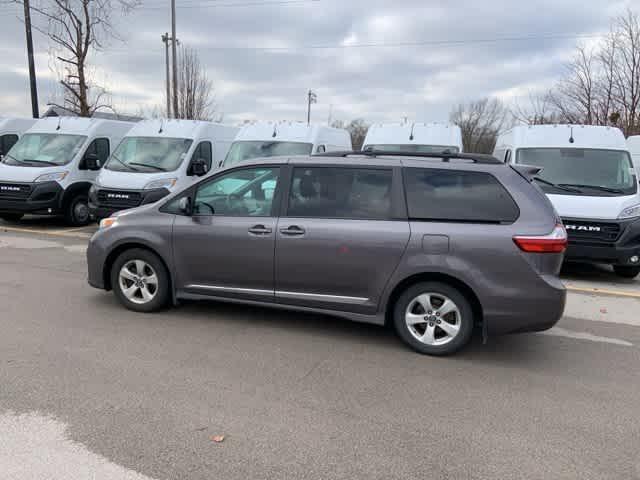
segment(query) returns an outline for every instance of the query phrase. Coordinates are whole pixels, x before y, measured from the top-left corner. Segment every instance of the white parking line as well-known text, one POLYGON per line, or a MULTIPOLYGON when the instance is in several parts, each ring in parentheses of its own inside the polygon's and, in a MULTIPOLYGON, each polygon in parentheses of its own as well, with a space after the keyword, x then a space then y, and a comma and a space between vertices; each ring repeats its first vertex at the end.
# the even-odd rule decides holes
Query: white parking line
POLYGON ((124 480, 151 480, 151 478, 116 464, 104 457, 89 450, 83 445, 68 438, 66 434, 66 425, 52 418, 34 413, 18 415, 8 412, 0 416, 0 470, 3 479, 37 480, 45 479, 52 480, 84 479, 103 480, 119 479, 124 480))
POLYGON ((556 336, 589 341, 603 343, 613 344, 623 346, 631 347, 634 345, 627 341, 615 338, 599 336, 586 332, 580 332, 568 330, 560 327, 555 327, 539 334, 545 335, 556 336))

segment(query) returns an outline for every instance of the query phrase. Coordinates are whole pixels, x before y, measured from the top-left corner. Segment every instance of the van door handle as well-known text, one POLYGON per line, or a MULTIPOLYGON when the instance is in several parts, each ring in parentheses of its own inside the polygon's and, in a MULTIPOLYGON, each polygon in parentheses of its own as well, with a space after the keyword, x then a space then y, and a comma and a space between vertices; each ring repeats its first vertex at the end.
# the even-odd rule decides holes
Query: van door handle
POLYGON ((287 228, 284 228, 280 229, 281 234, 289 236, 300 236, 305 234, 305 229, 302 228, 296 225, 292 225, 287 228))
POLYGON ((272 229, 268 228, 263 225, 256 225, 248 229, 248 232, 255 235, 267 235, 272 233, 272 229))

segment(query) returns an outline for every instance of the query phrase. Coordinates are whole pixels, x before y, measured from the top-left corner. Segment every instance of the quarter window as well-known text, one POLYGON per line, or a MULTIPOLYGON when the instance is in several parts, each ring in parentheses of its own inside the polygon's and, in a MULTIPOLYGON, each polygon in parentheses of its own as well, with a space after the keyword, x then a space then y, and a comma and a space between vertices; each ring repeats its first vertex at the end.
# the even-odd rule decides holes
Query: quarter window
POLYGON ((217 177, 201 185, 196 192, 194 204, 194 215, 207 215, 245 217, 249 216, 262 217, 272 216, 273 202, 280 172, 278 167, 268 168, 267 167, 236 170, 217 177))
POLYGON ((392 170, 374 169, 333 168, 322 167, 303 168, 294 168, 287 212, 287 216, 294 217, 361 219, 381 220, 388 219, 391 213, 391 198, 392 170))
POLYGON ((414 220, 492 223, 513 223, 519 215, 519 210, 513 199, 499 181, 491 173, 435 169, 405 168, 403 174, 408 206, 409 217, 414 220))

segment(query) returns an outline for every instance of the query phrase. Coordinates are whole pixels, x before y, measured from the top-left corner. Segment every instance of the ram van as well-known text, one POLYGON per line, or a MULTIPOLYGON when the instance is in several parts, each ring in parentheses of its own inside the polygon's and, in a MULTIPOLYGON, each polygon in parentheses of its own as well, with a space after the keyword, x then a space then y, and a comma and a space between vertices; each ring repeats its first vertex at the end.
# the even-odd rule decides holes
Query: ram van
POLYGON ((17 221, 27 214, 63 215, 69 225, 78 226, 89 224, 88 193, 101 167, 109 156, 111 149, 115 148, 134 124, 130 122, 71 117, 58 117, 38 120, 5 155, 0 167, 0 217, 6 220, 17 221))
POLYGON ((456 153, 463 151, 461 131, 459 127, 451 124, 429 123, 388 123, 384 124, 374 124, 369 128, 361 150, 394 151, 412 153, 434 153, 445 151, 456 153))
POLYGON ((493 155, 507 163, 518 165, 528 165, 540 168, 533 180, 548 196, 564 223, 569 235, 569 243, 566 260, 609 264, 620 277, 635 278, 640 272, 640 196, 638 192, 638 177, 623 133, 617 128, 601 126, 563 125, 540 125, 536 126, 518 126, 499 136, 493 155))

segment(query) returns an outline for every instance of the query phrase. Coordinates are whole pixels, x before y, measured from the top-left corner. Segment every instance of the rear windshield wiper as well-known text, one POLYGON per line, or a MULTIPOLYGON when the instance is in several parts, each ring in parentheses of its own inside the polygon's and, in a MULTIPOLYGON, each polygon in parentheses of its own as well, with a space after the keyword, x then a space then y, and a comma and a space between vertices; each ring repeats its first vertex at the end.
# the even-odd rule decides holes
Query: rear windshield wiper
POLYGON ((132 162, 128 165, 133 165, 145 167, 153 169, 164 172, 168 171, 167 170, 161 167, 154 165, 147 164, 135 162, 132 162))
POLYGON ((610 193, 621 194, 625 192, 620 189, 613 188, 595 185, 577 184, 559 184, 559 186, 568 187, 585 188, 597 190, 606 192, 610 193))
POLYGON ((561 185, 553 183, 554 182, 549 181, 538 176, 534 176, 533 179, 541 183, 555 188, 561 190, 574 193, 582 193, 580 189, 575 188, 571 188, 570 186, 562 184, 561 185))

